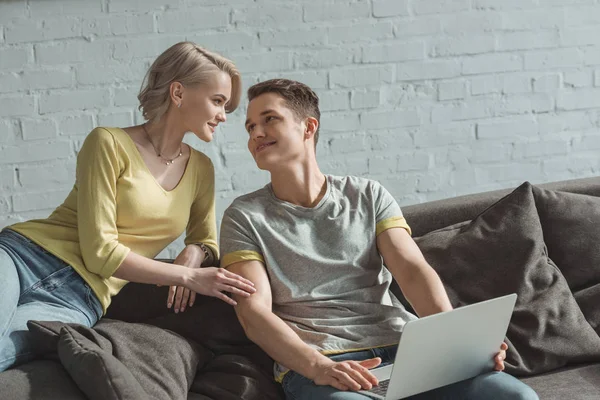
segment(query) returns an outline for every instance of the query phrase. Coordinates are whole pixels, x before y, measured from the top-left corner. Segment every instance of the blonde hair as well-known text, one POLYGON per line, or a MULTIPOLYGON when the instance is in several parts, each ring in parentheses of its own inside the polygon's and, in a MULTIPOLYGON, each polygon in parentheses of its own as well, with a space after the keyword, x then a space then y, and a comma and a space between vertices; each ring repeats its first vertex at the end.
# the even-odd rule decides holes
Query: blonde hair
POLYGON ((145 77, 138 95, 139 107, 144 118, 152 122, 158 121, 166 112, 170 104, 170 84, 177 81, 184 86, 192 86, 205 83, 210 80, 215 72, 221 71, 226 73, 231 77, 232 89, 231 97, 225 107, 225 111, 229 113, 235 110, 239 104, 241 95, 241 79, 240 74, 233 62, 218 54, 209 51, 192 42, 180 42, 165 50, 152 64, 145 77))

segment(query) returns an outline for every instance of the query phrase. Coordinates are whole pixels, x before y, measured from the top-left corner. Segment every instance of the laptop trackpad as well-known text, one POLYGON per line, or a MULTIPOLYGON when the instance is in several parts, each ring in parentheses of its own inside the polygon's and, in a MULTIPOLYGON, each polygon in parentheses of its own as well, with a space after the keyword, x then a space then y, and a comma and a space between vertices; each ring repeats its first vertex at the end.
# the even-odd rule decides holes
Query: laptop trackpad
POLYGON ((393 366, 393 364, 390 364, 385 366, 369 370, 379 381, 387 380, 390 379, 393 366))

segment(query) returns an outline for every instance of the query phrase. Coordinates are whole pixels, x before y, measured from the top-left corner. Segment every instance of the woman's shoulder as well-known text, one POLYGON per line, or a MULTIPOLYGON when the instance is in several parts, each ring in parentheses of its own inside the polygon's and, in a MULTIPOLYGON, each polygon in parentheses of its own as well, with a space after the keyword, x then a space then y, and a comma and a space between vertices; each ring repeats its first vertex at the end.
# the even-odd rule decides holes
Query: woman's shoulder
POLYGON ((87 135, 85 141, 88 142, 95 143, 99 145, 113 145, 117 143, 122 143, 123 139, 124 141, 123 135, 127 135, 123 130, 119 128, 107 127, 96 127, 87 135))
POLYGON ((205 169, 213 170, 214 168, 212 161, 206 154, 200 151, 189 145, 190 153, 190 161, 194 161, 198 167, 198 168, 205 169))

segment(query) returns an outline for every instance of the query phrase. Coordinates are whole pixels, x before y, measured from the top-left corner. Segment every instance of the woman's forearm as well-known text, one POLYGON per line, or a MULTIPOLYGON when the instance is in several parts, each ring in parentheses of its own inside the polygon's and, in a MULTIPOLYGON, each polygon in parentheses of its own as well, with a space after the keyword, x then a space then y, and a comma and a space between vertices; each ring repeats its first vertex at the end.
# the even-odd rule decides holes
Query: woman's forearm
POLYGON ((151 284, 157 284, 167 286, 185 286, 187 275, 191 269, 180 265, 167 263, 147 258, 133 252, 129 252, 127 256, 112 276, 132 282, 151 284))

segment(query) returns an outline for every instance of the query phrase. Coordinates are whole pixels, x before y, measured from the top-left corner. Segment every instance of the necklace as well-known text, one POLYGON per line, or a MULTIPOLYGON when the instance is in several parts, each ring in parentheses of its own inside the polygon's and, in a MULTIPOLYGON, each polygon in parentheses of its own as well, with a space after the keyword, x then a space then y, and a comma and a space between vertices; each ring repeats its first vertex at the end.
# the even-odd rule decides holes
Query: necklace
POLYGON ((165 165, 169 166, 179 157, 183 155, 182 149, 182 145, 180 143, 180 146, 179 153, 174 157, 170 159, 166 158, 158 151, 153 143, 149 134, 146 127, 146 126, 145 122, 142 126, 147 138, 151 144, 155 151, 156 155, 164 161, 165 165))

